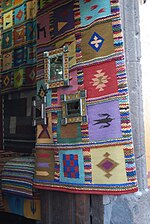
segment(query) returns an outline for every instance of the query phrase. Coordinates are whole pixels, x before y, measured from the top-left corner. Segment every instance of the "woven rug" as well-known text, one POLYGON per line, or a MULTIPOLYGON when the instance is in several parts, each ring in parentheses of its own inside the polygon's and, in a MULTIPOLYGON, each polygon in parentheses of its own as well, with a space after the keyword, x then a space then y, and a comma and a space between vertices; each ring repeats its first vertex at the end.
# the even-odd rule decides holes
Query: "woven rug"
POLYGON ((61 1, 47 4, 37 15, 37 23, 38 27, 37 34, 37 96, 39 99, 46 95, 47 99, 46 113, 48 118, 47 125, 38 123, 37 128, 36 161, 36 173, 34 182, 36 188, 69 192, 74 193, 101 194, 124 194, 138 191, 137 184, 135 163, 128 97, 127 81, 121 24, 120 9, 118 0, 92 1, 75 0, 73 1, 61 1), (64 64, 62 65, 66 70, 61 71, 56 62, 60 62, 62 60, 60 55, 63 55, 64 64))
POLYGON ((7 162, 15 156, 15 153, 11 152, 5 152, 1 150, 0 151, 0 211, 3 211, 4 209, 3 199, 2 194, 2 189, 1 191, 2 185, 1 187, 2 183, 1 185, 2 174, 2 171, 5 164, 7 162))
POLYGON ((4 165, 2 173, 2 192, 5 194, 13 194, 22 196, 27 197, 32 197, 33 195, 33 184, 34 168, 35 164, 34 159, 33 157, 25 156, 23 157, 13 158, 4 165))
POLYGON ((23 154, 18 157, 12 158, 15 154, 6 152, 2 153, 0 161, 1 161, 0 166, 1 167, 3 167, 1 171, 1 188, 0 193, 4 193, 3 194, 2 202, 0 199, 0 204, 2 208, 3 211, 15 214, 26 217, 31 219, 40 220, 40 216, 41 212, 40 207, 40 199, 38 191, 33 188, 33 178, 35 170, 35 161, 34 157, 30 156, 23 156, 23 154), (3 161, 2 158, 2 154, 3 156, 3 161))
POLYGON ((40 216, 41 212, 40 207, 40 201, 39 197, 31 198, 33 199, 26 198, 16 195, 9 194, 5 194, 3 198, 4 203, 4 207, 5 211, 6 212, 10 213, 15 214, 26 217, 27 218, 36 220, 40 220, 41 217, 40 216))
POLYGON ((36 24, 35 20, 37 9, 37 1, 15 0, 14 1, 10 0, 3 0, 2 3, 2 41, 1 46, 2 46, 1 81, 2 81, 1 86, 1 90, 2 94, 17 90, 28 89, 32 89, 35 85, 35 80, 36 74, 35 70, 36 60, 36 53, 35 49, 36 39, 36 24))

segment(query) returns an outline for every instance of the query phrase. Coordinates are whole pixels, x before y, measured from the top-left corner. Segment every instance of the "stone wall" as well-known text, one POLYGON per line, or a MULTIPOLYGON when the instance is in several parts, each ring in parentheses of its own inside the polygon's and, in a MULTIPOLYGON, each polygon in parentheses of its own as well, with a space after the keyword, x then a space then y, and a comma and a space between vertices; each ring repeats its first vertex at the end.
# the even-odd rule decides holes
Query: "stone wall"
POLYGON ((137 171, 138 182, 139 190, 137 193, 119 196, 103 196, 104 210, 104 224, 150 224, 150 193, 147 188, 146 165, 144 138, 144 131, 143 112, 142 89, 142 81, 141 74, 142 76, 141 65, 141 52, 140 33, 140 29, 139 22, 140 24, 139 9, 140 5, 138 0, 120 0, 122 19, 122 23, 124 35, 125 48, 126 58, 126 62, 128 82, 129 92, 130 106, 132 127, 133 131, 133 139, 135 152, 137 171))

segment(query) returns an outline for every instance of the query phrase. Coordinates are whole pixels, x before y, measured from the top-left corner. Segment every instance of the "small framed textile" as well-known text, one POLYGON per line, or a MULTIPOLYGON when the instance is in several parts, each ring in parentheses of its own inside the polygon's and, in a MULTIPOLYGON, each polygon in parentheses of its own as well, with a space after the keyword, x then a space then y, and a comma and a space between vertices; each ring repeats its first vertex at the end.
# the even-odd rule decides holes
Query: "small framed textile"
POLYGON ((62 125, 66 125, 68 123, 81 122, 85 122, 87 121, 86 112, 86 102, 85 100, 86 96, 86 92, 87 91, 84 90, 80 91, 75 94, 68 94, 70 95, 63 94, 61 95, 62 107, 62 122, 61 120, 62 125))
POLYGON ((69 62, 68 51, 68 47, 67 45, 62 48, 56 49, 57 50, 48 51, 44 52, 44 75, 48 90, 50 88, 54 88, 64 86, 68 86, 69 84, 69 62))

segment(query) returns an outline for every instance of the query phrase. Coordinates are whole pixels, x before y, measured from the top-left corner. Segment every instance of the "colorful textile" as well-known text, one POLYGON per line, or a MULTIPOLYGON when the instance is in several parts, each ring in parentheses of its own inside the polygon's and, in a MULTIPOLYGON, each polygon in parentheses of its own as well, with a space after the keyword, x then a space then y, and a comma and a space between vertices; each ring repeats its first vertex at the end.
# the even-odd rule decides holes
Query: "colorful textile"
POLYGON ((25 70, 29 67, 36 67, 36 54, 35 50, 36 38, 36 15, 38 6, 38 2, 35 0, 28 1, 24 0, 17 0, 9 1, 2 1, 2 39, 1 43, 2 51, 2 64, 0 74, 1 72, 1 90, 2 94, 10 92, 17 90, 28 89, 33 89, 35 86, 35 79, 32 80, 32 82, 28 82, 28 75, 25 70), (21 80, 19 77, 19 83, 16 79, 16 74, 21 68, 22 69, 21 76, 21 80), (9 79, 8 77, 9 72, 9 79), (8 81, 11 80, 11 82, 8 81), (6 78, 7 75, 7 79, 6 78))
POLYGON ((8 212, 11 213, 26 217, 31 219, 40 220, 40 213, 41 215, 40 206, 40 201, 39 194, 33 187, 34 164, 34 158, 30 156, 23 156, 23 154, 19 154, 11 152, 6 152, 0 151, 0 206, 0 211, 8 212), (3 192, 3 196, 2 198, 2 194, 3 192))
POLYGON ((2 174, 2 189, 3 193, 7 193, 12 194, 29 197, 32 197, 33 195, 33 185, 34 167, 35 163, 34 162, 34 158, 32 157, 27 156, 25 157, 20 157, 12 159, 4 165, 3 171, 2 174))
POLYGON ((51 190, 56 190, 74 193, 105 194, 122 194, 134 192, 138 191, 136 176, 136 171, 131 129, 127 82, 120 14, 118 0, 93 1, 73 0, 61 0, 58 4, 54 1, 43 6, 45 1, 41 1, 41 9, 37 15, 37 97, 38 99, 46 95, 47 101, 46 109, 47 125, 37 124, 36 164, 36 170, 34 182, 36 188, 51 190))
POLYGON ((27 218, 38 220, 40 220, 40 200, 41 199, 37 198, 30 199, 18 196, 10 195, 12 194, 6 194, 8 195, 4 195, 4 206, 5 212, 7 212, 15 214, 26 217, 27 218))
POLYGON ((1 185, 2 174, 3 168, 6 163, 7 162, 15 156, 15 153, 11 152, 5 152, 0 150, 0 211, 4 211, 4 206, 2 194, 2 189, 1 191, 2 185, 1 187, 2 183, 1 185))
MULTIPOLYGON (((0 1, 0 43, 2 43, 2 1, 0 1)), ((2 55, 1 57, 2 53, 2 44, 0 44, 0 61, 2 61, 2 55)), ((2 79, 1 76, 1 72, 0 74, 0 87, 1 85, 2 79)), ((1 93, 1 89, 0 91, 1 93)), ((1 66, 0 65, 0 67, 1 67, 1 66)))

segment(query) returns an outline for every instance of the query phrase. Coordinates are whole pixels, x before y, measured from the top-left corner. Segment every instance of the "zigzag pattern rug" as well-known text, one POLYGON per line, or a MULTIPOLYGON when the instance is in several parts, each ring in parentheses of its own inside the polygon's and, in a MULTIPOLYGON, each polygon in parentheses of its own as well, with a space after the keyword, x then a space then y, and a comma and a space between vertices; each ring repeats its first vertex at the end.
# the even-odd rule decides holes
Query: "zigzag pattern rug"
POLYGON ((93 1, 91 0, 76 0, 72 1, 60 1, 59 5, 55 3, 49 3, 38 12, 37 19, 38 31, 37 38, 37 96, 39 100, 45 95, 47 99, 46 111, 47 115, 47 125, 37 124, 36 164, 35 187, 40 189, 64 191, 74 193, 101 194, 124 194, 137 191, 137 187, 136 172, 129 109, 127 81, 121 24, 121 18, 118 0, 93 1), (63 54, 63 61, 61 58, 63 54))

